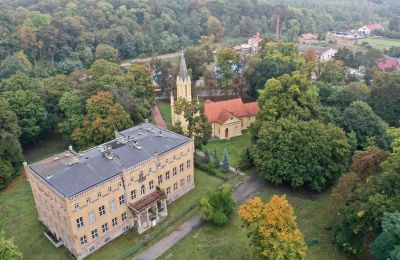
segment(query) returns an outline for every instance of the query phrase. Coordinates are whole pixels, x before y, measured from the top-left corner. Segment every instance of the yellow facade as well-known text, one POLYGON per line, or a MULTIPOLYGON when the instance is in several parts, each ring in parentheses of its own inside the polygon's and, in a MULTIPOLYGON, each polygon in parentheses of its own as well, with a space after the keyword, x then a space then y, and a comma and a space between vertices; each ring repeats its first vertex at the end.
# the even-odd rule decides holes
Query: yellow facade
POLYGON ((233 116, 229 119, 223 124, 222 125, 217 122, 215 122, 211 123, 212 129, 212 135, 217 138, 220 139, 229 139, 233 137, 240 136, 242 133, 242 131, 247 129, 250 127, 251 123, 255 122, 255 120, 256 116, 251 116, 249 117, 247 116, 239 118, 233 116))
MULTIPOLYGON (((119 175, 102 182, 71 197, 63 197, 55 190, 49 187, 48 183, 33 170, 25 164, 25 171, 31 186, 40 221, 46 226, 57 241, 67 247, 73 255, 80 259, 93 252, 128 230, 133 227, 140 233, 151 227, 167 215, 166 203, 173 201, 194 188, 194 175, 193 162, 194 144, 193 140, 160 155, 156 154, 149 159, 123 171, 119 175), (142 215, 135 215, 129 206, 156 191, 161 190, 166 196, 166 200, 161 200, 143 209, 142 215), (165 208, 163 212, 157 215, 156 219, 149 223, 149 209, 155 206, 159 208, 165 208), (142 217, 142 221, 138 218, 142 217)), ((67 153, 56 155, 62 159, 67 153)), ((54 160, 50 158, 46 160, 54 160)))

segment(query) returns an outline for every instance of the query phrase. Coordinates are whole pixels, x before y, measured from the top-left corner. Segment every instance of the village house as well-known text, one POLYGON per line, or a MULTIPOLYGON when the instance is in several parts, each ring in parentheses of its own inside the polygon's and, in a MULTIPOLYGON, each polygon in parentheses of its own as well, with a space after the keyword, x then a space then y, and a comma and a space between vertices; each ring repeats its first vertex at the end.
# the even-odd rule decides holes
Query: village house
POLYGON ((383 30, 383 28, 380 24, 374 23, 370 23, 372 24, 367 24, 363 26, 357 30, 360 35, 368 36, 375 31, 379 30, 383 30))
POLYGON ((83 152, 75 152, 71 145, 68 150, 62 153, 38 162, 28 165, 24 162, 24 168, 31 187, 39 219, 49 230, 44 234, 56 247, 64 245, 77 259, 81 259, 97 250, 131 228, 140 233, 152 227, 167 217, 168 213, 168 204, 175 200, 194 188, 194 175, 193 164, 194 140, 148 123, 144 124, 116 133, 116 139, 83 152))
POLYGON ((311 50, 313 50, 315 54, 315 59, 320 61, 325 62, 330 60, 334 57, 337 52, 338 51, 332 48, 311 45, 301 44, 299 46, 298 44, 299 54, 299 55, 303 55, 310 51, 311 50))
POLYGON ((262 39, 259 33, 257 32, 254 36, 248 39, 247 43, 240 44, 233 47, 237 52, 250 53, 254 54, 259 52, 259 45, 262 40, 262 39))
POLYGON ((242 98, 237 98, 230 100, 215 102, 209 99, 205 101, 204 106, 204 112, 208 119, 208 121, 211 125, 212 129, 212 136, 219 139, 229 139, 229 138, 241 135, 243 130, 247 129, 255 120, 256 116, 260 110, 257 102, 243 103, 242 98))
POLYGON ((316 35, 311 33, 307 33, 305 34, 301 34, 298 38, 298 42, 302 44, 310 43, 314 42, 318 40, 318 35, 316 35))
POLYGON ((377 62, 377 66, 380 70, 385 72, 392 71, 400 71, 400 62, 398 58, 395 58, 385 55, 384 56, 380 58, 377 62))

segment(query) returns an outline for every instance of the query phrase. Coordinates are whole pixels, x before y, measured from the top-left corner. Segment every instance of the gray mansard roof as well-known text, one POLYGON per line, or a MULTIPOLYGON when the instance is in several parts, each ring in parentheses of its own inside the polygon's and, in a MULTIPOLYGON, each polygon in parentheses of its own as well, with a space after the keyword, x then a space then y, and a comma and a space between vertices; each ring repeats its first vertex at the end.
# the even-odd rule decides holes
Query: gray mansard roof
POLYGON ((77 153, 73 151, 67 151, 63 153, 30 165, 28 167, 41 178, 54 190, 62 197, 70 197, 79 193, 119 174, 125 169, 135 166, 144 161, 152 157, 156 154, 160 155, 184 144, 191 141, 190 138, 180 135, 148 123, 119 132, 120 137, 116 139, 88 150, 81 153, 77 153))

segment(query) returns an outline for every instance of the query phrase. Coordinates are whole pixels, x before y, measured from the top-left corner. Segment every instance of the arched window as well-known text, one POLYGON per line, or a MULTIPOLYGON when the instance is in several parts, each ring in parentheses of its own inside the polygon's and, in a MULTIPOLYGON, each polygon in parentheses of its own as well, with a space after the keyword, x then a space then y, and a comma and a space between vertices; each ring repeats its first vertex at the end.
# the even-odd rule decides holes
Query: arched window
POLYGON ((229 131, 227 127, 225 130, 225 138, 228 138, 229 134, 229 131))
POLYGON ((143 184, 141 187, 141 194, 142 196, 145 195, 145 187, 143 184))

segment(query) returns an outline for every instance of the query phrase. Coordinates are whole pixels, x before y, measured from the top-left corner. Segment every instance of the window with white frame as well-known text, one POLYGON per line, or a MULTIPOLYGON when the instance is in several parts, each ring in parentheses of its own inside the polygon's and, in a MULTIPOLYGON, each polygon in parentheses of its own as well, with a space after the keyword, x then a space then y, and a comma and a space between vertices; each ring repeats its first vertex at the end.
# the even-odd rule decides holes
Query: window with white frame
POLYGON ((121 220, 124 221, 127 219, 127 213, 125 212, 121 214, 121 220))
POLYGON ((170 179, 170 172, 168 171, 166 171, 165 175, 165 179, 168 180, 170 179))
POLYGON ((87 204, 90 204, 91 202, 91 198, 89 196, 86 200, 87 204))
POLYGON ((174 191, 178 189, 178 184, 176 183, 174 183, 173 188, 174 186, 174 191))
POLYGON ((154 189, 154 184, 153 180, 149 182, 149 189, 150 191, 154 189))
POLYGON ((83 219, 81 216, 80 218, 76 219, 77 227, 80 228, 84 226, 83 219))
POLYGON ((124 195, 122 195, 119 197, 119 201, 120 205, 123 205, 125 202, 124 195))
POLYGON ((83 245, 87 244, 87 239, 86 235, 82 236, 80 239, 80 243, 83 245))
POLYGON ((104 232, 105 234, 108 230, 108 224, 106 223, 102 225, 103 234, 104 232))
POLYGON ((170 194, 170 187, 167 187, 166 192, 167 195, 170 194))
POLYGON ((100 207, 99 208, 99 215, 101 216, 105 215, 105 206, 104 205, 100 207))
POLYGON ((118 185, 120 187, 122 187, 122 182, 119 182, 118 185))
POLYGON ((189 183, 191 179, 191 175, 188 175, 187 178, 187 182, 189 183))
POLYGON ((180 172, 183 172, 184 170, 184 165, 182 162, 180 165, 180 172))
POLYGON ((181 179, 180 182, 180 186, 183 187, 184 185, 184 179, 181 179))
POLYGON ((145 195, 145 187, 143 184, 141 187, 141 196, 145 195))
POLYGON ((112 187, 110 185, 108 188, 108 192, 111 192, 112 191, 112 187))
POLYGON ((79 209, 79 203, 75 203, 74 207, 75 209, 79 209))
POLYGON ((99 236, 98 235, 97 229, 95 229, 91 231, 92 237, 94 239, 95 239, 99 236))
POLYGON ((92 211, 88 213, 88 220, 89 224, 91 224, 95 222, 95 213, 96 212, 92 211))
POLYGON ((173 176, 176 176, 177 174, 177 169, 175 166, 173 169, 173 176))
POLYGON ((98 198, 102 197, 102 193, 100 191, 98 194, 98 198))
POLYGON ((136 199, 136 190, 132 190, 131 193, 131 198, 132 200, 136 199))
POLYGON ((117 218, 113 218, 112 221, 112 226, 115 227, 118 223, 117 222, 117 218))
POLYGON ((110 210, 110 212, 114 212, 116 209, 115 201, 113 200, 109 202, 110 210))
POLYGON ((161 185, 162 183, 162 175, 159 175, 158 178, 158 185, 161 185))

